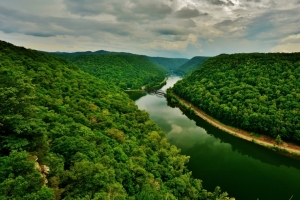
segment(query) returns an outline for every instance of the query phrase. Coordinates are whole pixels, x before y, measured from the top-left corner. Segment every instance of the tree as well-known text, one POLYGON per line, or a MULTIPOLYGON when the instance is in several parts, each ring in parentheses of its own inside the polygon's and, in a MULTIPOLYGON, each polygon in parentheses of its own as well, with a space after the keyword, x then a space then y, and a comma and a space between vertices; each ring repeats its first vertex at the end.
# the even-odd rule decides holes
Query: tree
POLYGON ((275 140, 277 145, 280 145, 282 142, 281 136, 278 134, 275 140))

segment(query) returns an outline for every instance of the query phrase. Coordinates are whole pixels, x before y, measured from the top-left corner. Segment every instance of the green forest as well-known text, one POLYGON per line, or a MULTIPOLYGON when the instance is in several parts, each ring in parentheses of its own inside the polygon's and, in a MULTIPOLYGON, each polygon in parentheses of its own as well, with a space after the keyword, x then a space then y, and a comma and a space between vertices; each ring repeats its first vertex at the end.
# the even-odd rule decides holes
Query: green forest
POLYGON ((194 57, 184 64, 178 67, 174 72, 174 73, 179 75, 181 76, 185 76, 190 74, 203 64, 209 57, 195 56, 197 57, 194 57))
POLYGON ((99 78, 116 85, 123 89, 141 89, 143 86, 148 87, 156 85, 162 82, 165 78, 167 72, 161 68, 152 63, 146 56, 133 55, 119 54, 91 54, 83 55, 75 53, 71 54, 55 54, 76 64, 79 68, 88 73, 99 78))
POLYGON ((233 54, 231 55, 223 54, 209 59, 199 68, 189 76, 177 82, 173 88, 173 92, 192 103, 213 117, 228 125, 243 129, 255 133, 269 135, 275 138, 277 137, 300 144, 300 62, 300 53, 251 53, 249 54, 233 54))
POLYGON ((77 66, 69 61, 40 52, 19 47, 0 41, 0 172, 0 199, 90 199, 129 199, 133 200, 162 199, 218 199, 222 200, 229 199, 226 193, 221 193, 219 186, 212 192, 203 189, 201 180, 194 179, 186 167, 189 157, 180 154, 180 150, 168 143, 164 133, 154 122, 150 120, 147 112, 139 110, 135 104, 121 89, 110 82, 103 81, 83 71, 77 66))
POLYGON ((174 58, 156 57, 148 57, 149 60, 158 66, 169 72, 173 70, 175 70, 182 65, 189 61, 189 59, 183 58, 174 58))

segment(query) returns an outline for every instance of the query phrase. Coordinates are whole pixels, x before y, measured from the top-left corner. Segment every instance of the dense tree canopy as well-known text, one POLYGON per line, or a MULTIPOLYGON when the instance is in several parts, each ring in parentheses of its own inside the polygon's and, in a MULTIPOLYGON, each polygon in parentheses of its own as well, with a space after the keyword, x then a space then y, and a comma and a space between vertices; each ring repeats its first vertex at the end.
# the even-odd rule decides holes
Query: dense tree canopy
POLYGON ((187 62, 188 62, 189 59, 183 58, 173 58, 155 57, 148 57, 150 61, 157 65, 158 66, 166 70, 166 71, 170 71, 175 70, 182 65, 187 62))
POLYGON ((223 54, 208 60, 198 69, 189 76, 175 84, 173 91, 180 96, 196 105, 215 118, 229 125, 258 133, 268 134, 276 138, 279 134, 282 139, 300 142, 300 60, 300 53, 270 53, 268 54, 256 53, 250 54, 237 54, 229 55, 223 54))
POLYGON ((154 64, 145 56, 134 55, 118 54, 100 54, 84 55, 73 53, 75 54, 58 54, 59 56, 67 59, 76 64, 79 68, 88 73, 104 80, 111 83, 115 84, 123 89, 131 88, 132 89, 140 89, 144 86, 148 87, 151 86, 156 85, 163 81, 165 77, 167 72, 154 64))
POLYGON ((221 194, 219 188, 212 192, 208 192, 202 188, 200 180, 193 179, 185 166, 188 157, 180 154, 178 149, 167 142, 164 132, 151 120, 146 112, 139 110, 132 100, 119 88, 108 82, 101 80, 82 71, 75 65, 65 60, 36 51, 17 47, 5 42, 0 42, 0 180, 0 199, 133 199, 228 199, 225 194, 221 194), (42 174, 42 168, 50 167, 50 174, 42 174))
POLYGON ((176 74, 180 75, 185 76, 190 74, 203 64, 209 57, 195 56, 197 57, 194 57, 184 64, 178 67, 174 72, 176 74))

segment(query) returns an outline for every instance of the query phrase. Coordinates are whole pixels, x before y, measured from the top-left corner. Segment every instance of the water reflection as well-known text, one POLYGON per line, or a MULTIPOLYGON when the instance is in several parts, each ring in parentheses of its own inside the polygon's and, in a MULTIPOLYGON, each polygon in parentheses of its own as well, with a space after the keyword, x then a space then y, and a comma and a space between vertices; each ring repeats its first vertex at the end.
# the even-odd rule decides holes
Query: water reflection
MULTIPOLYGON (((248 200, 253 199, 267 200, 274 199, 288 199, 293 195, 293 199, 300 199, 300 191, 298 187, 300 184, 300 161, 281 155, 266 148, 259 146, 247 141, 239 139, 212 126, 200 118, 185 112, 177 108, 173 108, 167 105, 166 99, 150 95, 146 95, 136 100, 138 107, 145 110, 150 114, 150 118, 156 122, 167 135, 169 142, 182 149, 183 154, 190 156, 190 161, 187 167, 193 172, 193 176, 203 180, 203 184, 206 189, 213 190, 218 184, 222 189, 238 199, 248 200)), ((174 77, 169 79, 167 85, 162 89, 166 89, 180 79, 179 77, 174 77)))

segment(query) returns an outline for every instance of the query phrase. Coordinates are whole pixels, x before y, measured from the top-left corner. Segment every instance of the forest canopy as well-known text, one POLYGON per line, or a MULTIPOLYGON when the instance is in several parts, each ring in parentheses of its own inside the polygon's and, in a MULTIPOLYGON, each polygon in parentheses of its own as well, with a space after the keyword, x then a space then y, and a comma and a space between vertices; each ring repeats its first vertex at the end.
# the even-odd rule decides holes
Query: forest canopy
POLYGON ((231 55, 223 54, 209 59, 199 68, 189 76, 176 83, 173 90, 176 94, 192 103, 210 115, 226 124, 252 132, 270 135, 275 138, 279 135, 283 139, 300 143, 300 53, 251 53, 249 54, 233 54, 231 55))
POLYGON ((150 120, 147 112, 139 110, 135 104, 121 89, 110 82, 106 82, 84 72, 74 64, 60 58, 36 51, 14 46, 8 43, 0 41, 0 170, 0 199, 133 199, 229 199, 226 193, 221 193, 218 186, 214 192, 209 192, 202 188, 201 181, 193 178, 185 165, 189 158, 180 154, 180 150, 168 143, 164 133, 154 122, 150 120))
POLYGON ((169 72, 175 70, 179 67, 185 63, 189 61, 189 59, 183 58, 173 58, 155 57, 148 57, 150 61, 157 65, 158 66, 169 72))
POLYGON ((160 83, 165 79, 167 71, 166 71, 152 63, 146 56, 133 55, 127 54, 87 54, 81 55, 83 54, 72 53, 74 54, 55 54, 76 64, 79 68, 88 73, 99 78, 116 85, 124 89, 141 89, 143 86, 148 87, 156 85, 160 83))
POLYGON ((176 74, 183 76, 189 75, 190 74, 203 64, 209 57, 195 56, 197 57, 194 57, 184 64, 178 67, 174 72, 176 74))

